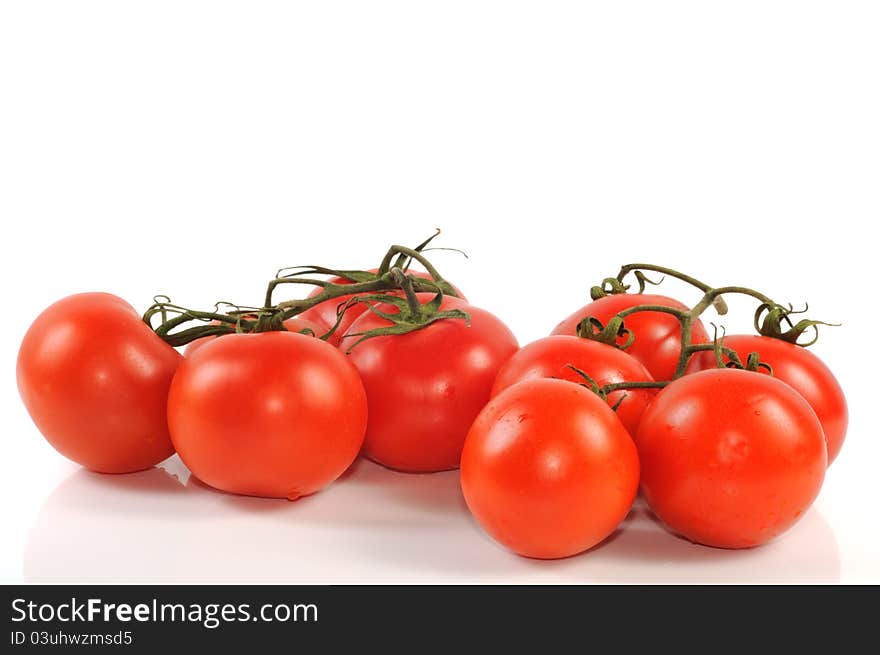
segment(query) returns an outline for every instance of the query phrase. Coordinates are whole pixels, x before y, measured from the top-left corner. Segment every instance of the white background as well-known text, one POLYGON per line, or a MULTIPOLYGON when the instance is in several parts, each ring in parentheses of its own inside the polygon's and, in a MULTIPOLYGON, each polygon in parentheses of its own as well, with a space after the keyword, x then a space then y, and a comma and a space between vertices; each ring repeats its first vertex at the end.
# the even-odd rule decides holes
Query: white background
MULTIPOLYGON (((880 10, 875 2, 386 2, 152 2, 4 2, 0 7, 0 270, 5 308, 0 327, 0 404, 2 408, 0 577, 3 581, 514 582, 880 582, 877 470, 880 453, 877 424, 875 257, 880 173, 880 10), (439 225, 443 244, 467 249, 470 259, 438 251, 433 260, 473 301, 505 319, 523 343, 543 335, 584 301, 589 287, 628 261, 645 260, 680 268, 710 281, 754 286, 781 300, 810 301, 812 315, 845 324, 824 330, 815 350, 837 373, 851 404, 850 435, 813 509, 787 536, 763 548, 732 553, 691 545, 664 532, 638 507, 616 537, 588 554, 558 562, 534 562, 510 555, 483 535, 464 510, 455 472, 424 477, 395 474, 363 461, 331 489, 297 503, 241 498, 212 492, 190 479, 179 461, 134 477, 90 475, 55 453, 40 437, 19 401, 14 380, 15 351, 31 319, 50 302, 76 291, 105 290, 124 296, 142 311, 157 292, 189 306, 209 307, 217 299, 256 304, 275 268, 304 262, 363 268, 376 264, 390 242, 415 244, 439 225)), ((747 328, 751 305, 734 303, 729 329, 747 328)), ((669 291, 693 300, 688 290, 668 284, 669 291)))

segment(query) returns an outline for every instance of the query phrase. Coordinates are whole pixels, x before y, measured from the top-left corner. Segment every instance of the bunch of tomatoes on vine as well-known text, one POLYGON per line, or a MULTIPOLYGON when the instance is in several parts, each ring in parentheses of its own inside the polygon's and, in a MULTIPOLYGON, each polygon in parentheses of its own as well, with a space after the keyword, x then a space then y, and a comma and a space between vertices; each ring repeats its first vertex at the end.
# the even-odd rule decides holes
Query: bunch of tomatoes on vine
POLYGON ((651 510, 673 532, 696 543, 723 548, 753 547, 773 539, 797 522, 818 495, 828 466, 839 453, 847 430, 847 404, 838 382, 821 360, 809 351, 821 324, 755 290, 737 286, 716 287, 662 266, 632 263, 590 290, 592 301, 558 324, 551 335, 520 348, 511 330, 493 314, 468 303, 462 290, 444 278, 426 256, 436 234, 414 248, 393 245, 374 269, 337 269, 314 265, 281 269, 269 283, 261 305, 218 304, 206 311, 186 309, 159 295, 142 316, 128 302, 108 293, 83 293, 58 300, 35 319, 23 339, 16 369, 21 398, 40 431, 60 453, 92 471, 121 475, 153 467, 176 452, 197 479, 222 492, 294 500, 330 485, 361 455, 398 472, 427 473, 460 468, 461 491, 474 518, 497 541, 523 556, 560 559, 591 549, 617 529, 640 491, 651 510), (710 335, 701 317, 708 308, 725 315, 729 295, 745 295, 756 302, 753 334, 710 335), (692 285, 701 295, 694 306, 646 290, 658 274, 692 285), (276 301, 278 288, 309 288, 299 299, 276 301))

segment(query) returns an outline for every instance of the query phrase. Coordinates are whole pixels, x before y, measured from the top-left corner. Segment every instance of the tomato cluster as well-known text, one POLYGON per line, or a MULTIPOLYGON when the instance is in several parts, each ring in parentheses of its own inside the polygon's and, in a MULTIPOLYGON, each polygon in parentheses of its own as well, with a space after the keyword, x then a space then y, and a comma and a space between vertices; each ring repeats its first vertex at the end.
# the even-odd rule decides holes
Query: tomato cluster
POLYGON ((841 388, 828 368, 797 340, 818 321, 792 321, 794 310, 744 287, 712 287, 662 266, 630 265, 592 290, 593 301, 562 321, 549 336, 520 348, 512 332, 494 315, 467 302, 459 289, 442 278, 423 253, 430 239, 413 249, 393 246, 377 268, 361 270, 308 268, 284 269, 270 282, 263 306, 201 312, 178 307, 159 297, 142 318, 126 301, 104 292, 74 295, 55 303, 34 320, 22 343, 16 370, 21 397, 40 431, 59 452, 86 467, 104 473, 128 473, 152 467, 176 452, 199 480, 224 492, 294 500, 334 482, 360 454, 394 470, 425 473, 459 468, 464 499, 479 524, 500 543, 522 555, 539 558, 566 557, 592 548, 617 530, 640 489, 653 512, 672 531, 697 543, 737 549, 762 544, 785 531, 807 510, 819 492, 827 466, 839 453, 847 428, 847 407, 841 388), (722 295, 739 292, 757 299, 756 334, 710 337, 699 317, 711 305, 724 314, 722 295), (646 271, 658 271, 696 286, 704 295, 692 308, 668 296, 645 293, 646 271), (272 292, 286 284, 315 285, 305 298, 275 303, 272 292), (633 293, 623 280, 634 274, 640 288, 633 293))

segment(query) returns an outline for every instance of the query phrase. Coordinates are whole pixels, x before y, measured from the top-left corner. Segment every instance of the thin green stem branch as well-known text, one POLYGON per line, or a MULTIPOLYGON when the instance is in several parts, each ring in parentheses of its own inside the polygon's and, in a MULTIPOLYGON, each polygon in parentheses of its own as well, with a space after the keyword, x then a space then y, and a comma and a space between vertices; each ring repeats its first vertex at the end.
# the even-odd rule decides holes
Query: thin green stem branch
POLYGON ((695 287, 704 292, 711 290, 711 286, 692 277, 670 268, 650 264, 635 263, 624 265, 621 269, 616 279, 622 283, 627 274, 636 271, 650 271, 658 273, 681 280, 695 287))

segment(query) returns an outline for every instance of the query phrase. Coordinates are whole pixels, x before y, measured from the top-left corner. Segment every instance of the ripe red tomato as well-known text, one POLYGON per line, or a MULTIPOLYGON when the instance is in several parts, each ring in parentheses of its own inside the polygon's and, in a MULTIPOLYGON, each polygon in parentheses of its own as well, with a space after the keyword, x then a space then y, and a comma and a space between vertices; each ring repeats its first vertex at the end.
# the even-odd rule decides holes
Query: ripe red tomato
MULTIPOLYGON (((493 382, 501 366, 518 348, 515 337, 498 318, 459 299, 446 296, 440 309, 460 309, 470 314, 470 326, 462 319, 444 319, 408 334, 374 337, 354 347, 350 355, 362 378, 369 403, 369 419, 363 452, 373 460, 390 468, 412 472, 429 472, 458 468, 463 441, 472 422, 489 398, 493 382)), ((391 323, 371 312, 366 312, 351 325, 350 334, 387 326, 391 323)), ((419 293, 420 302, 428 302, 434 294, 419 293)), ((398 310, 392 305, 382 305, 382 311, 394 313, 398 310)), ((346 346, 353 336, 345 338, 341 347, 346 346)))
POLYGON ((175 350, 160 339, 141 318, 134 308, 119 297, 105 293, 84 293, 67 297, 53 304, 37 317, 25 335, 18 354, 17 373, 18 388, 27 409, 41 433, 61 454, 91 470, 107 473, 125 473, 149 468, 173 454, 174 450, 168 432, 166 417, 167 392, 181 358, 175 350))
POLYGON ((185 358, 172 383, 168 399, 168 417, 172 438, 181 458, 196 477, 210 486, 236 494, 294 499, 315 492, 336 479, 354 461, 362 444, 367 417, 367 406, 363 387, 353 366, 336 348, 315 338, 289 332, 268 332, 252 334, 232 334, 213 340, 185 358))
MULTIPOLYGON (((288 331, 297 333, 306 330, 311 330, 313 334, 310 336, 320 336, 326 332, 328 328, 315 322, 304 319, 300 316, 295 316, 283 322, 288 331)), ((190 356, 197 350, 211 341, 217 338, 215 335, 201 338, 195 340, 186 345, 184 352, 184 356, 190 356)), ((229 335, 220 335, 224 337, 229 335)))
POLYGON ((639 462, 635 446, 621 423, 598 395, 585 388, 562 380, 536 379, 514 385, 491 400, 475 421, 467 437, 461 459, 461 486, 467 505, 480 525, 496 540, 521 555, 545 559, 567 557, 591 548, 612 533, 629 511, 637 491, 639 476, 639 462))
MULTIPOLYGON (((633 343, 626 349, 627 353, 641 362, 656 380, 671 380, 674 374, 681 354, 681 336, 680 323, 674 315, 658 312, 647 311, 635 313, 625 318, 624 324, 635 336, 633 343)), ((552 330, 552 335, 576 335, 578 323, 587 316, 595 317, 604 325, 619 312, 638 305, 658 305, 687 310, 687 306, 674 299, 665 296, 652 294, 617 294, 605 296, 588 304, 564 320, 552 330)), ((709 338, 704 326, 698 319, 692 323, 691 343, 708 343, 709 338)), ((619 343, 626 343, 623 337, 619 343)))
MULTIPOLYGON (((744 363, 751 352, 758 352, 761 360, 772 367, 774 377, 788 384, 804 397, 818 416, 826 438, 829 466, 840 452, 846 433, 848 421, 848 411, 845 397, 839 383, 825 364, 815 355, 803 347, 774 338, 757 335, 731 335, 724 338, 724 345, 736 351, 744 363)), ((713 353, 695 353, 690 363, 688 371, 695 371, 716 368, 717 364, 713 353)), ((759 372, 769 373, 762 367, 759 372)))
MULTIPOLYGON (((599 342, 572 336, 559 335, 543 338, 525 346, 513 355, 502 367, 495 381, 492 393, 493 397, 512 385, 525 380, 541 378, 556 378, 584 384, 584 379, 568 365, 572 365, 588 374, 600 387, 608 384, 626 382, 653 381, 652 376, 640 362, 623 351, 599 342)), ((607 402, 612 407, 619 402, 616 414, 631 435, 635 434, 643 412, 656 394, 657 389, 630 389, 608 393, 607 402)))
MULTIPOLYGON (((337 322, 337 309, 356 294, 347 294, 336 298, 325 301, 302 312, 298 317, 327 327, 321 332, 325 332, 337 322)), ((327 339, 328 343, 338 345, 353 322, 368 309, 364 303, 358 303, 349 307, 346 311, 333 335, 327 339)), ((408 273, 419 278, 433 280, 432 276, 426 272, 410 269, 408 273)), ((353 281, 340 277, 333 277, 330 281, 337 284, 348 285, 353 281)), ((307 297, 311 298, 322 292, 322 287, 315 287, 307 297)), ((453 287, 460 297, 465 298, 454 284, 453 287)), ((378 269, 373 268, 369 272, 376 273, 378 269)), ((400 292, 393 292, 397 296, 400 292)))
POLYGON ((724 548, 745 548, 765 543, 785 531, 801 517, 816 497, 823 482, 826 465, 826 448, 821 426, 809 404, 787 384, 768 376, 742 370, 716 369, 682 377, 661 391, 643 416, 636 438, 642 469, 642 489, 649 506, 669 528, 694 542, 724 548))

